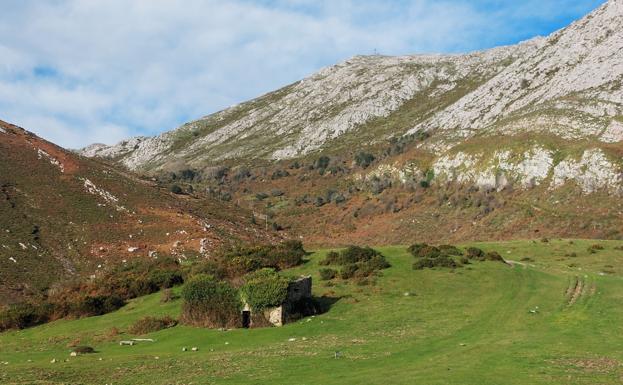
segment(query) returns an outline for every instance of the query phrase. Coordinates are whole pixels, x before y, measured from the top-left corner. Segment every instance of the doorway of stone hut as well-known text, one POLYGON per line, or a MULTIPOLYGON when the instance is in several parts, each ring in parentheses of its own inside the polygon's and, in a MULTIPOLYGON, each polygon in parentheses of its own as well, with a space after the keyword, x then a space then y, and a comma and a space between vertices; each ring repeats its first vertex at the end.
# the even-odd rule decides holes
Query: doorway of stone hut
POLYGON ((243 311, 242 314, 242 324, 243 328, 248 328, 250 327, 251 319, 251 312, 249 311, 243 311))

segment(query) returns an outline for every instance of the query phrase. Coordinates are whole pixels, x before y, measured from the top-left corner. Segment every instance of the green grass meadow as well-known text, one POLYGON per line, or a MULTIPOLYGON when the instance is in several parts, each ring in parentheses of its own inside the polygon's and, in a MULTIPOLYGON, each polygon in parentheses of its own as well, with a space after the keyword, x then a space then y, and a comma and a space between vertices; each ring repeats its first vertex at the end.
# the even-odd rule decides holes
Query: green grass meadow
POLYGON ((133 322, 147 315, 179 315, 181 300, 161 304, 159 293, 134 300, 119 311, 99 317, 59 321, 31 329, 0 333, 0 384, 7 384, 434 384, 623 384, 623 286, 622 251, 616 249, 623 241, 551 240, 469 244, 489 251, 496 250, 506 259, 521 262, 510 266, 497 262, 476 262, 463 268, 414 271, 411 267, 414 258, 401 246, 379 248, 393 265, 378 277, 375 285, 361 286, 339 280, 329 286, 318 278, 318 263, 327 251, 315 251, 304 265, 286 272, 291 275, 310 274, 314 277, 314 295, 331 297, 336 301, 327 313, 304 319, 280 328, 220 331, 178 326, 140 337, 156 340, 131 346, 119 346, 119 341, 140 336, 129 336, 126 331, 133 322), (95 354, 70 357, 72 342, 95 347, 95 354), (587 248, 597 242, 605 248, 591 254, 587 248))

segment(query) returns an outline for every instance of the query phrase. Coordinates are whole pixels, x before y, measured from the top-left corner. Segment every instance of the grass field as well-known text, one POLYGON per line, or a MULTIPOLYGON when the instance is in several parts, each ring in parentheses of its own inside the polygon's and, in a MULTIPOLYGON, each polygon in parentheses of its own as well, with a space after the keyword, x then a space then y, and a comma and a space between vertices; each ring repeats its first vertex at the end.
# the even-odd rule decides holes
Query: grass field
POLYGON ((487 250, 496 250, 507 259, 522 262, 512 267, 498 262, 476 262, 467 268, 413 271, 413 259, 402 246, 380 248, 392 265, 372 287, 340 282, 330 288, 318 279, 318 262, 326 252, 319 251, 310 256, 310 262, 288 273, 295 274, 311 273, 314 277, 314 294, 334 297, 337 301, 327 313, 278 328, 220 331, 179 326, 144 336, 156 340, 132 346, 119 346, 117 341, 134 337, 124 333, 128 326, 145 315, 168 314, 178 317, 180 300, 162 304, 158 294, 136 299, 119 311, 104 316, 70 321, 61 321, 23 331, 0 334, 0 384, 401 384, 619 384, 623 382, 623 337, 621 331, 623 316, 623 251, 614 249, 623 243, 611 241, 552 240, 548 242, 522 241, 473 244, 487 250), (70 358, 68 343, 94 346, 98 353, 70 358), (597 242, 605 249, 590 254, 588 247, 597 242), (110 333, 116 327, 121 334, 110 333))

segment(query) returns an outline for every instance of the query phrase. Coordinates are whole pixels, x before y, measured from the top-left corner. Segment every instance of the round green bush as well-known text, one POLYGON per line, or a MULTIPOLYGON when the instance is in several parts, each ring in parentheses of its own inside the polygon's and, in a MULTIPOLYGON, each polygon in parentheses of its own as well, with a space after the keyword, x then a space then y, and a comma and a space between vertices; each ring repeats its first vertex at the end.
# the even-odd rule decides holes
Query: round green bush
POLYGON ((262 269, 248 275, 245 279, 245 284, 240 288, 241 295, 244 300, 254 311, 262 310, 269 307, 273 307, 281 305, 286 300, 289 281, 289 279, 281 276, 272 269, 262 269))

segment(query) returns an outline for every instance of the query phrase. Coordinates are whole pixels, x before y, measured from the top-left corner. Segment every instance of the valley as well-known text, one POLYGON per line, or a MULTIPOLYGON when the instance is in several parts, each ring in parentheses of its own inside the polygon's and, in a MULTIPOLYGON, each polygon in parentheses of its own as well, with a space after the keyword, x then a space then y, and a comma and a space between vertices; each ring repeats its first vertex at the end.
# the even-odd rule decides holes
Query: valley
POLYGON ((616 326, 621 316, 621 241, 552 239, 548 241, 522 241, 474 243, 468 245, 498 252, 514 266, 495 262, 478 262, 456 269, 412 270, 414 258, 401 246, 379 248, 391 264, 370 287, 336 279, 330 285, 318 277, 319 262, 327 252, 316 250, 302 266, 284 272, 290 275, 311 274, 314 281, 314 295, 337 299, 327 313, 303 319, 280 328, 240 329, 222 331, 180 326, 144 335, 133 335, 127 330, 135 321, 147 315, 179 317, 180 299, 161 304, 159 293, 133 300, 123 308, 107 315, 77 320, 63 320, 30 329, 1 333, 0 382, 8 384, 33 383, 91 383, 95 377, 102 383, 127 384, 253 383, 346 384, 370 383, 485 384, 595 384, 616 384, 621 382, 621 339, 616 326), (97 353, 69 357, 74 344, 93 346, 97 353), (154 339, 134 346, 119 346, 119 341, 132 338, 154 339), (596 243, 604 248, 592 254, 588 249, 596 243), (579 279, 582 289, 574 290, 579 279))

